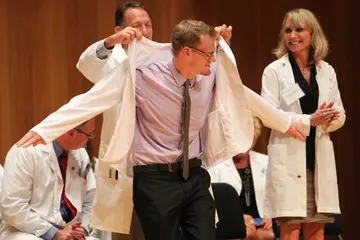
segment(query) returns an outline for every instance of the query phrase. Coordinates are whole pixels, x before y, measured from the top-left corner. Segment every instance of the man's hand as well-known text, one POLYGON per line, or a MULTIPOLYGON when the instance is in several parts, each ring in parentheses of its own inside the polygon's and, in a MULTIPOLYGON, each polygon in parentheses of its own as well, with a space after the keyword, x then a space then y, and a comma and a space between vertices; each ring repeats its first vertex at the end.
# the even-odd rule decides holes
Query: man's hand
POLYGON ((53 240, 72 240, 76 239, 71 235, 71 228, 67 227, 66 228, 58 230, 53 238, 53 240))
POLYGON ((73 238, 77 240, 85 240, 85 231, 83 227, 81 226, 81 222, 76 222, 71 225, 71 232, 70 232, 73 238))
POLYGON ((337 110, 333 108, 334 102, 330 102, 327 106, 326 103, 327 102, 323 102, 319 108, 311 115, 311 125, 314 126, 326 125, 330 125, 331 122, 338 119, 340 116, 340 111, 337 110))
POLYGON ((106 38, 104 43, 105 47, 109 49, 113 48, 116 44, 130 44, 135 38, 139 41, 141 40, 142 36, 142 34, 138 29, 130 27, 127 27, 122 30, 106 38))
POLYGON ((306 137, 306 133, 305 135, 300 129, 299 125, 297 123, 293 122, 292 122, 290 127, 289 128, 285 133, 287 136, 290 136, 296 139, 298 139, 302 141, 305 141, 306 137))
POLYGON ((223 37, 226 42, 229 42, 232 36, 232 26, 228 26, 228 27, 224 24, 221 26, 219 26, 215 27, 216 35, 216 39, 219 40, 220 36, 223 37))
POLYGON ((34 132, 30 131, 20 139, 16 144, 19 147, 23 147, 25 148, 31 145, 35 146, 39 144, 46 144, 45 142, 40 135, 34 132))

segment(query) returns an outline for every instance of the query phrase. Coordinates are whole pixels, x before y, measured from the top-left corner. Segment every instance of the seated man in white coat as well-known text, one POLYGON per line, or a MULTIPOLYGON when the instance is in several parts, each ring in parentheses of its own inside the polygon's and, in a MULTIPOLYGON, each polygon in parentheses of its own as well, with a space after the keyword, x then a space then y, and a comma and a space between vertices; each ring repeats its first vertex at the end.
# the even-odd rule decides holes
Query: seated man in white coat
POLYGON ((81 240, 86 239, 89 231, 88 226, 90 218, 95 190, 95 180, 87 152, 84 148, 88 140, 94 137, 95 121, 92 119, 67 132, 48 144, 27 148, 12 147, 6 157, 0 206, 1 204, 4 223, 0 225, 0 239, 12 240, 35 239, 55 240, 60 239, 74 239, 81 240))
POLYGON ((265 191, 266 171, 267 171, 268 159, 267 155, 262 154, 251 150, 255 145, 258 138, 261 134, 262 124, 258 118, 254 117, 254 140, 252 146, 248 152, 234 156, 234 157, 212 167, 208 169, 210 174, 212 183, 226 183, 234 187, 239 195, 243 209, 247 236, 246 240, 254 239, 269 240, 275 238, 272 228, 272 219, 263 219, 263 208, 265 191))

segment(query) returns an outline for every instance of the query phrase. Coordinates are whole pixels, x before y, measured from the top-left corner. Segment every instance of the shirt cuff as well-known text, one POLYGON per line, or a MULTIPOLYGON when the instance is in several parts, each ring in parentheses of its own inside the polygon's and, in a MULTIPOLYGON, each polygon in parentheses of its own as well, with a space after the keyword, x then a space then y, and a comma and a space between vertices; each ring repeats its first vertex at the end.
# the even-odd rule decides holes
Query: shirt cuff
POLYGON ((48 240, 52 240, 57 232, 59 230, 56 227, 52 226, 47 232, 40 236, 43 239, 48 240))
POLYGON ((109 49, 105 47, 104 43, 106 42, 104 41, 103 41, 99 43, 96 49, 96 54, 97 58, 102 59, 100 60, 104 60, 106 59, 111 55, 113 48, 109 49))

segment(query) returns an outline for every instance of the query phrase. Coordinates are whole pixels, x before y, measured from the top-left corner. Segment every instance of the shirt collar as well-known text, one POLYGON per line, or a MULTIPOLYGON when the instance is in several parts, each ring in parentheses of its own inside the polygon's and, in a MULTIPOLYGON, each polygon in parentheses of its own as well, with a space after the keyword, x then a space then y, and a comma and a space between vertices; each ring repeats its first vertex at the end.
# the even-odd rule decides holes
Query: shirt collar
POLYGON ((52 142, 54 149, 55 153, 57 158, 61 157, 60 156, 63 152, 64 151, 60 144, 55 140, 52 142))
MULTIPOLYGON (((182 87, 187 79, 177 70, 173 62, 173 57, 168 63, 169 68, 172 75, 175 79, 176 83, 180 89, 181 86, 182 87)), ((189 86, 193 88, 197 81, 195 80, 197 79, 195 75, 194 81, 190 81, 191 85, 189 86)))

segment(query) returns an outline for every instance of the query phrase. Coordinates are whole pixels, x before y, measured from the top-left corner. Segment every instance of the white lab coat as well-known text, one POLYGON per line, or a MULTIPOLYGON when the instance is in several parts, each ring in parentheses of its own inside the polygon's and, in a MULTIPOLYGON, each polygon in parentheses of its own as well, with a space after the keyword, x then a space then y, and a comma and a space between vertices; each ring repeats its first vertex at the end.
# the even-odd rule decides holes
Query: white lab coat
MULTIPOLYGON (((267 182, 265 202, 265 216, 271 218, 285 216, 293 216, 306 217, 306 151, 305 142, 300 141, 286 136, 278 131, 272 130, 268 148, 269 162, 267 176, 267 182)), ((316 67, 317 73, 316 78, 319 89, 319 107, 324 101, 327 103, 334 101, 334 106, 341 111, 341 116, 328 127, 321 126, 316 128, 316 153, 315 176, 315 198, 318 212, 323 213, 340 213, 335 162, 333 144, 328 133, 338 129, 345 123, 345 113, 338 88, 336 76, 334 69, 325 61, 320 61, 316 67)), ((303 96, 303 92, 295 82, 292 68, 287 55, 275 61, 265 68, 262 81, 262 96, 270 103, 274 106, 284 111, 293 119, 300 124, 305 132, 309 134, 310 128, 310 116, 302 113, 301 107, 299 99, 303 96)))
MULTIPOLYGON (((133 208, 132 197, 132 165, 130 155, 136 121, 135 110, 136 106, 135 97, 135 76, 136 66, 147 64, 158 61, 167 60, 172 57, 170 44, 160 44, 144 38, 139 42, 133 42, 128 49, 128 58, 121 63, 113 72, 102 79, 90 90, 86 93, 73 98, 70 102, 48 117, 41 123, 30 130, 38 133, 47 143, 72 128, 117 104, 122 103, 115 130, 104 158, 99 160, 106 162, 120 172, 117 182, 117 193, 110 196, 97 192, 93 209, 93 216, 91 225, 103 230, 124 233, 129 233, 133 208), (115 218, 109 218, 110 211, 115 218)), ((255 93, 243 86, 238 73, 233 54, 223 39, 219 42, 224 51, 217 55, 218 62, 217 66, 216 91, 213 104, 204 127, 204 155, 203 166, 208 167, 249 149, 253 140, 253 129, 252 114, 257 116, 270 126, 282 132, 286 131, 291 126, 288 116, 280 112, 264 101, 255 93)), ((99 164, 98 173, 105 178, 109 176, 108 168, 104 168, 99 164)))
MULTIPOLYGON (((82 74, 89 80, 95 84, 103 78, 111 73, 115 68, 119 66, 121 62, 127 58, 127 54, 121 45, 116 45, 113 50, 111 55, 107 58, 102 60, 97 57, 96 51, 99 44, 103 44, 104 40, 101 40, 88 47, 81 55, 77 64, 77 67, 82 74)), ((115 179, 115 169, 103 161, 98 161, 96 165, 100 165, 104 172, 111 172, 111 178, 107 175, 95 174, 96 180, 96 185, 97 193, 94 200, 97 201, 97 196, 108 196, 109 200, 102 204, 108 204, 107 210, 109 208, 107 219, 110 221, 116 221, 120 212, 111 210, 121 194, 121 182, 115 179)), ((117 120, 119 116, 121 104, 118 104, 113 107, 103 112, 103 120, 101 132, 101 136, 99 150, 99 157, 100 159, 104 158, 107 149, 115 129, 117 120)), ((108 240, 112 239, 111 232, 106 232, 107 229, 103 229, 103 225, 92 224, 93 228, 104 230, 102 231, 97 231, 98 237, 103 240, 108 239, 108 240)), ((95 219, 99 219, 96 210, 91 217, 95 219)))
MULTIPOLYGON (((13 146, 6 156, 4 179, 2 188, 1 201, 2 212, 4 221, 0 227, 0 239, 12 240, 21 239, 29 239, 38 237, 47 232, 53 224, 64 227, 66 224, 61 217, 60 208, 60 204, 63 188, 63 181, 58 161, 52 143, 31 147, 26 149, 13 146)), ((77 215, 69 224, 75 221, 82 220, 82 226, 89 231, 89 224, 95 189, 95 178, 91 169, 87 175, 86 180, 79 176, 79 171, 84 172, 86 166, 89 162, 89 158, 84 148, 77 150, 69 151, 68 157, 67 178, 65 189, 66 195, 77 210, 77 215)))
MULTIPOLYGON (((258 211, 259 215, 263 218, 264 201, 265 191, 266 173, 268 162, 268 156, 254 151, 249 151, 250 158, 250 162, 253 181, 255 193, 255 197, 258 211)), ((242 190, 242 182, 239 174, 234 163, 232 157, 218 164, 207 169, 211 177, 211 183, 226 183, 230 185, 237 191, 238 195, 240 195, 242 190)))

